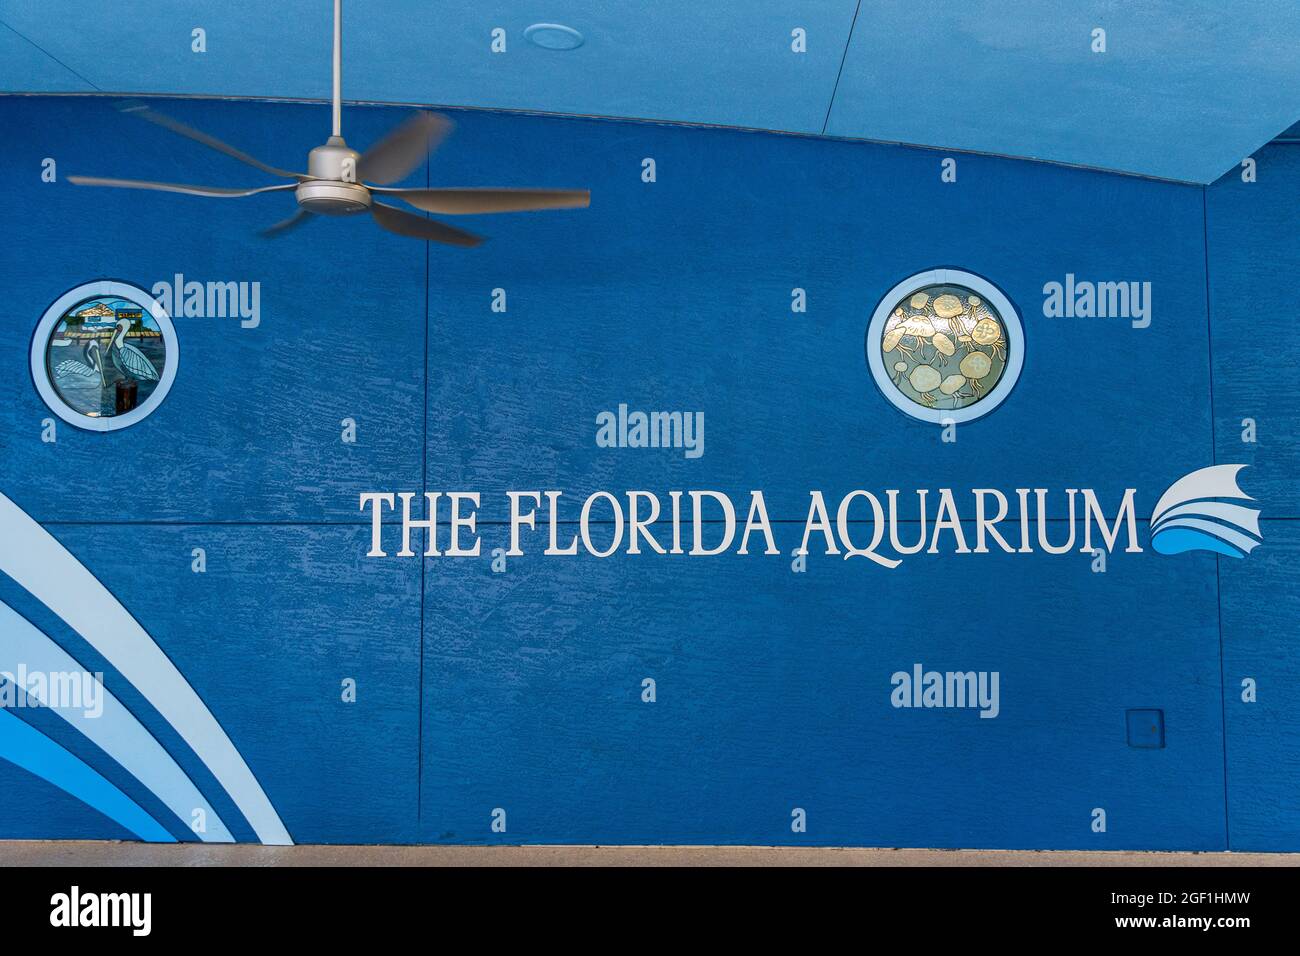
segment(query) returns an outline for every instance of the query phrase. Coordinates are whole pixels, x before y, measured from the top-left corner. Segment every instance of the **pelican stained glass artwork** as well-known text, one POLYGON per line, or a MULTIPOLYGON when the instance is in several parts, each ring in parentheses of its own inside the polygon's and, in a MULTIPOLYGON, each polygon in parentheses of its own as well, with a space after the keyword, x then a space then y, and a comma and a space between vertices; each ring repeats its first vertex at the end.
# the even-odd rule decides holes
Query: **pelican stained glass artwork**
POLYGON ((69 308, 55 324, 46 346, 46 370, 58 398, 76 412, 89 417, 111 417, 135 409, 148 398, 160 380, 168 359, 162 331, 149 311, 128 300, 111 296, 98 296, 80 302, 69 308))

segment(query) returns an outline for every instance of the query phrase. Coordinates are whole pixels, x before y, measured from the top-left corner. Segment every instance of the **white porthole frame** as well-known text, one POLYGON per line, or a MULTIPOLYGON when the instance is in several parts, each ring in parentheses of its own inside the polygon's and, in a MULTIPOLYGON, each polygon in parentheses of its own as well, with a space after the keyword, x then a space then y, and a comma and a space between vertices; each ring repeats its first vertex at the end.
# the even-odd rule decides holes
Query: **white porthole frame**
POLYGON ((171 318, 164 307, 146 291, 132 284, 109 280, 100 280, 80 285, 66 292, 50 305, 39 322, 33 335, 30 353, 30 369, 33 382, 43 401, 60 419, 77 428, 95 432, 108 432, 130 427, 150 415, 165 399, 175 379, 179 362, 178 340, 171 318), (117 416, 93 417, 77 412, 60 397, 49 376, 46 355, 54 328, 66 312, 80 301, 102 296, 119 298, 133 302, 149 312, 161 331, 166 355, 165 364, 157 386, 145 401, 130 411, 117 416))
POLYGON ((866 335, 866 356, 873 379, 880 392, 890 403, 909 417, 934 424, 963 423, 981 418, 996 409, 1009 395, 1021 373, 1024 359, 1024 335, 1019 313, 1001 290, 980 276, 958 269, 932 269, 909 277, 895 285, 881 300, 871 318, 866 335), (880 348, 885 324, 895 305, 906 297, 929 286, 945 284, 966 287, 980 295, 1000 316, 1007 335, 1007 361, 998 383, 977 403, 958 409, 934 409, 917 404, 896 388, 887 370, 880 348))

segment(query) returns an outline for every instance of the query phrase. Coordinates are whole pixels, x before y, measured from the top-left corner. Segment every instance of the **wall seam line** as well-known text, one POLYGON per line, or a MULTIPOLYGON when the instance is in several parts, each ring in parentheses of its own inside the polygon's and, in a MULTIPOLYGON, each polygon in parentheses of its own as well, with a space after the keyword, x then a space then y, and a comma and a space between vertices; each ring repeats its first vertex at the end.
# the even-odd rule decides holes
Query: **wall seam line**
MULTIPOLYGON (((420 605, 417 719, 417 832, 422 823, 423 741, 424 663, 425 593, 426 561, 423 554, 428 548, 427 536, 432 533, 432 529, 421 529, 422 555, 420 561, 420 605)), ((421 481, 422 507, 427 507, 428 415, 430 320, 430 243, 426 240, 424 244, 425 286, 425 314, 423 348, 423 384, 421 481)), ((425 155, 426 189, 430 187, 430 174, 431 156, 425 155)))
MULTIPOLYGON (((1222 604, 1221 565, 1221 555, 1215 554, 1215 586, 1218 623, 1222 749, 1223 753, 1224 821, 1225 850, 1231 851, 1229 800, 1228 738, 1226 722, 1226 690, 1222 604)), ((1213 342, 1210 270, 1210 260, 1208 248, 1208 186, 1202 186, 1203 255, 1205 280, 1207 331, 1208 383, 1210 403, 1211 449, 1212 464, 1217 464, 1216 414, 1213 383, 1214 377, 1213 342)))
POLYGON ((88 85, 96 92, 103 92, 100 88, 86 77, 50 53, 34 41, 1 19, 0 24, 52 61, 88 85))
POLYGON ((861 0, 858 0, 850 25, 835 82, 827 109, 821 135, 825 135, 844 68, 861 6, 861 0))

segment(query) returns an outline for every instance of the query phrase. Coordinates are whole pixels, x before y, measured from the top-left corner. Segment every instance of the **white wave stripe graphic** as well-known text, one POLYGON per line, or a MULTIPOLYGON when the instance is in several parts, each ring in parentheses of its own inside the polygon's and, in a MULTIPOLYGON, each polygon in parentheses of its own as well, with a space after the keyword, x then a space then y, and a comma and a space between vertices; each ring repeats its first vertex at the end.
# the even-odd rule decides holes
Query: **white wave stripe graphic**
MULTIPOLYGON (((25 689, 27 694, 55 713, 115 761, 162 801, 177 817, 188 824, 193 810, 201 810, 207 820, 208 828, 197 834, 203 842, 233 843, 233 838, 219 816, 162 746, 110 691, 90 674, 85 678, 95 683, 104 712, 96 719, 88 719, 83 710, 75 706, 65 706, 33 689, 25 689)), ((84 668, 46 635, 6 604, 0 604, 0 672, 17 673, 20 662, 47 673, 84 673, 84 668)))
POLYGON ((1239 528, 1257 537, 1262 537, 1259 526, 1259 510, 1219 501, 1202 501, 1198 500, 1170 507, 1162 515, 1159 521, 1153 523, 1154 530, 1164 526, 1172 519, 1185 516, 1206 519, 1212 519, 1228 526, 1239 528))
POLYGON ((1261 542, 1231 527, 1197 518, 1184 518, 1173 520, 1162 525, 1160 530, 1177 527, 1202 532, 1221 539, 1244 553, 1248 553, 1261 542))
POLYGON ((1247 554, 1260 544, 1259 509, 1231 503, 1231 501, 1256 501, 1241 490, 1237 483, 1237 474, 1247 466, 1238 463, 1205 467, 1176 480, 1159 499, 1152 513, 1150 524, 1153 540, 1163 532, 1179 528, 1212 536, 1247 554))
POLYGON ((164 717, 216 778, 264 844, 289 845, 293 842, 266 794, 219 723, 180 672, 136 620, 91 573, 52 536, 5 495, 0 492, 0 568, 87 640, 164 717))

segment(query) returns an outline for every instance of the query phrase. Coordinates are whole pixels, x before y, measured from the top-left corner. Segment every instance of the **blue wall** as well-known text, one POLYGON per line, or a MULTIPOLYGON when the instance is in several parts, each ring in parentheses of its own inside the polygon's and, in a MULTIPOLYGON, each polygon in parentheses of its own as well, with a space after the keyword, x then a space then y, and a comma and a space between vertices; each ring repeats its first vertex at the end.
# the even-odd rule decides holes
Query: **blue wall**
MULTIPOLYGON (((230 185, 261 182, 253 170, 114 112, 101 98, 0 98, 0 175, 15 188, 0 214, 9 242, 0 263, 10 334, 0 337, 0 489, 58 539, 143 623, 227 731, 297 842, 721 843, 1300 850, 1300 734, 1292 640, 1299 394, 1283 383, 1300 350, 1284 319, 1300 252, 1291 217, 1300 189, 1300 150, 1279 145, 1259 152, 1259 182, 1191 187, 1007 159, 961 157, 957 184, 940 181, 941 152, 745 132, 473 112, 455 114, 457 132, 409 184, 591 186, 590 210, 466 220, 492 241, 469 252, 397 238, 364 221, 319 221, 274 242, 252 234, 291 211, 283 195, 225 201, 68 186, 72 172, 230 185), (1104 503, 1135 486, 1142 518, 1173 479, 1214 462, 1249 462, 1242 484, 1265 509, 1264 546, 1241 563, 1206 555, 1111 554, 1106 574, 1092 573, 1088 555, 939 555, 888 570, 814 554, 800 575, 785 556, 516 558, 498 575, 485 552, 507 543, 505 490, 560 487, 576 502, 595 489, 765 491, 784 552, 796 546, 810 488, 838 496, 856 488, 1095 488, 1104 503), (150 285, 181 272, 189 279, 261 281, 262 325, 179 317, 180 371, 168 400, 142 424, 105 436, 59 426, 57 443, 40 441, 45 408, 26 371, 31 332, 46 307, 69 287, 102 276, 150 285), (906 275, 946 264, 990 277, 1020 308, 1026 331, 1026 369, 1008 402, 949 443, 884 402, 865 367, 862 336, 878 299, 906 275), (482 560, 371 559, 359 491, 480 490, 482 560), (705 411, 706 454, 596 448, 594 416, 617 405, 705 411), (891 708, 889 676, 912 667, 1001 672, 1001 714, 891 708), (1043 319, 1042 285, 1065 277, 1152 282, 1154 322, 1043 319), (1128 747, 1125 710, 1163 709, 1165 748, 1128 747), (1260 443, 1239 441, 1244 417, 1258 419, 1260 443), (40 181, 42 158, 58 159, 59 183, 40 181), (790 312, 791 288, 807 289, 808 313, 790 312), (357 444, 339 442, 341 419, 358 422, 357 444), (357 679, 358 702, 340 702, 340 680, 357 679), (1258 703, 1240 701, 1242 678, 1259 682, 1258 703), (193 547, 207 550, 207 574, 190 572, 193 547), (808 811, 807 833, 791 832, 791 808, 808 811), (640 701, 642 678, 657 680, 657 703, 640 701), (656 159, 658 182, 641 182, 642 158, 656 159), (507 289, 509 312, 489 310, 497 287, 507 289), (496 807, 508 811, 507 833, 489 829, 496 807)), ((323 107, 186 100, 164 108, 274 164, 294 168, 327 131, 323 107)), ((255 836, 193 753, 91 647, 5 577, 0 595, 104 681, 173 754, 240 840, 255 836)), ((0 760, 0 837, 126 837, 126 831, 29 773, 0 760)), ((133 780, 47 713, 17 711, 111 780, 182 839, 193 836, 133 780)), ((401 119, 399 109, 349 109, 348 141, 363 147, 401 119)))
POLYGON ((1249 462, 1254 495, 1269 504, 1261 524, 1269 548, 1257 550, 1258 562, 1221 562, 1220 580, 1225 689, 1226 766, 1231 846, 1243 850, 1294 849, 1300 847, 1300 659, 1296 653, 1300 613, 1300 590, 1296 586, 1296 564, 1300 549, 1300 483, 1300 395, 1275 386, 1274 374, 1288 375, 1300 359, 1300 344, 1288 329, 1290 282, 1300 271, 1300 238, 1293 213, 1300 204, 1300 144, 1271 145, 1257 153, 1258 181, 1244 184, 1238 175, 1227 175, 1206 192, 1214 370, 1213 401, 1217 460, 1249 462), (1261 325, 1266 338, 1277 334, 1280 348, 1258 353, 1248 343, 1261 325), (1246 706, 1241 700, 1241 681, 1256 677, 1260 688, 1258 703, 1246 706), (1258 443, 1241 442, 1243 419, 1256 419, 1261 430, 1258 443))

